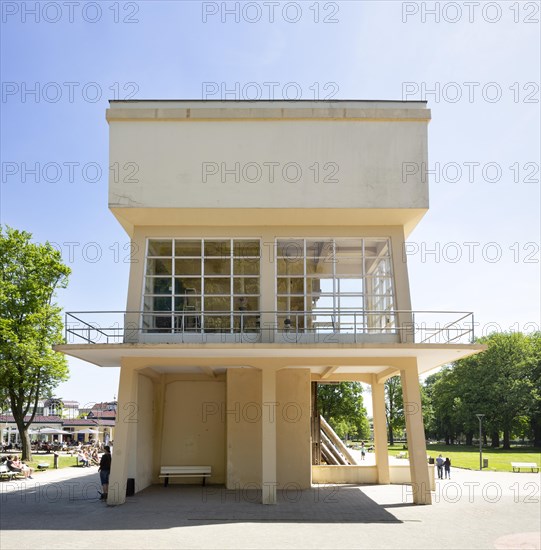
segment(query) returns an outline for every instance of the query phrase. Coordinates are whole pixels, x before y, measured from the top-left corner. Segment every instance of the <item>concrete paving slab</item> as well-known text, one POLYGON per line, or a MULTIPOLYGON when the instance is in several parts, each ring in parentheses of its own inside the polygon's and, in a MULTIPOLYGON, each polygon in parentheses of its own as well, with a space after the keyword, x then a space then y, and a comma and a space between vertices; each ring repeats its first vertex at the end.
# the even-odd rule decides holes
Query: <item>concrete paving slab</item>
POLYGON ((69 468, 37 474, 33 481, 0 482, 0 547, 4 550, 26 548, 70 549, 91 548, 145 549, 164 548, 356 548, 398 549, 515 548, 538 550, 541 546, 540 475, 482 472, 453 469, 453 479, 438 481, 432 506, 413 506, 411 487, 395 485, 313 487, 310 491, 297 491, 294 487, 278 493, 279 504, 265 507, 258 502, 259 492, 251 487, 231 492, 220 486, 153 486, 127 499, 125 506, 111 507, 98 500, 99 479, 96 469, 69 468))

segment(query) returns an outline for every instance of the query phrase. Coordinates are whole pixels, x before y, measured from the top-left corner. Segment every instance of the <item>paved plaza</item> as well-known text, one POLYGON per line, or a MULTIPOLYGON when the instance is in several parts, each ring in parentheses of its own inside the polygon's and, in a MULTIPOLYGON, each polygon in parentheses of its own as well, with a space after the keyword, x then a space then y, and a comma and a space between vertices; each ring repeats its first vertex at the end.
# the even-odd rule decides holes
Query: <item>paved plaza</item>
POLYGON ((183 548, 323 548, 456 549, 460 548, 541 549, 540 475, 484 472, 453 469, 453 479, 438 481, 432 506, 413 506, 409 486, 321 486, 305 491, 297 490, 293 484, 285 491, 279 492, 277 506, 264 506, 258 503, 259 492, 250 486, 231 492, 220 486, 152 486, 128 499, 124 506, 111 507, 98 500, 99 479, 96 468, 68 468, 61 470, 35 473, 33 481, 0 481, 0 546, 1 550, 35 548, 53 549, 110 548, 126 549, 183 548))

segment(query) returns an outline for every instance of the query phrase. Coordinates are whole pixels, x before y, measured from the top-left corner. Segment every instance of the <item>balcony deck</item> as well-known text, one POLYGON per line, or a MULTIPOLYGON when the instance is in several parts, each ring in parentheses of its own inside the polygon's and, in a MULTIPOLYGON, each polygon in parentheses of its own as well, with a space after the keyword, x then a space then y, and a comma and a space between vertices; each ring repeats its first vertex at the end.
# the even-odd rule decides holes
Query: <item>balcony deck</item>
POLYGON ((193 311, 188 312, 122 311, 68 312, 65 318, 65 337, 67 343, 106 344, 198 344, 217 343, 316 344, 399 343, 432 344, 455 344, 474 343, 474 321, 472 312, 400 311, 334 311, 318 310, 285 313, 276 311, 217 312, 193 311))
POLYGON ((138 368, 157 373, 180 373, 213 378, 222 374, 229 368, 264 368, 272 362, 292 368, 309 368, 313 380, 330 381, 363 381, 369 383, 373 375, 382 379, 397 374, 397 365, 409 365, 415 360, 419 374, 484 350, 486 346, 474 343, 474 329, 473 314, 464 312, 396 311, 386 318, 386 326, 374 327, 372 321, 381 318, 383 312, 368 311, 328 312, 319 311, 286 313, 274 311, 168 313, 143 311, 121 311, 71 312, 66 314, 66 344, 55 346, 56 351, 104 367, 118 367, 127 359, 138 368), (170 318, 172 328, 152 328, 144 324, 149 315, 170 318), (230 317, 227 327, 218 327, 215 319, 230 317), (183 315, 192 317, 190 323, 183 315))

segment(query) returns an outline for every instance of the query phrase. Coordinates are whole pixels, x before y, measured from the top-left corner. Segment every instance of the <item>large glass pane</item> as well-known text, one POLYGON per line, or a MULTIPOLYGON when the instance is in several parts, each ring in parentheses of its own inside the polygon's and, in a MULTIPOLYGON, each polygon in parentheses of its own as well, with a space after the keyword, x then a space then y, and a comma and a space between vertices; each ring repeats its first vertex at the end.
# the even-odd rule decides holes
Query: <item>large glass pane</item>
POLYGON ((359 278, 357 279, 342 278, 337 281, 338 285, 338 291, 340 294, 347 293, 363 293, 363 288, 362 279, 359 278))
POLYGON ((204 255, 207 257, 211 256, 223 258, 229 258, 231 254, 230 240, 219 240, 213 241, 205 240, 204 247, 204 255))
POLYGON ((175 280, 175 294, 201 294, 201 278, 180 278, 176 277, 175 280))
POLYGON ((304 256, 304 247, 303 240, 283 239, 277 241, 276 257, 286 257, 292 259, 302 259, 304 256))
POLYGON ((335 302, 332 295, 325 294, 321 294, 318 298, 317 302, 314 307, 315 310, 316 308, 317 305, 317 309, 333 309, 335 302))
POLYGON ((205 275, 230 275, 230 258, 223 259, 219 258, 205 258, 204 263, 204 270, 205 275))
POLYGON ((230 294, 231 292, 230 286, 231 284, 230 278, 205 278, 204 283, 204 294, 230 294))
POLYGON ((148 251, 148 256, 167 256, 172 257, 172 240, 149 240, 148 251))
POLYGON ((304 278, 299 278, 290 277, 286 278, 278 278, 278 294, 304 294, 304 278))
POLYGON ((200 311, 201 297, 193 295, 189 295, 182 297, 175 297, 174 300, 175 307, 175 311, 200 311))
POLYGON ((201 256, 201 240, 175 240, 175 255, 178 257, 201 256))
POLYGON ((255 257, 259 258, 260 254, 260 245, 259 241, 253 240, 234 240, 234 257, 239 258, 255 257))
POLYGON ((260 285, 259 278, 250 278, 244 277, 240 278, 238 277, 234 279, 234 294, 259 294, 260 289, 260 285))
POLYGON ((153 259, 149 258, 147 261, 147 275, 172 275, 172 259, 153 259))
POLYGON ((210 333, 219 333, 230 332, 231 328, 231 316, 229 315, 209 314, 205 313, 204 318, 204 331, 210 333))
POLYGON ((367 258, 372 258, 376 257, 389 256, 388 239, 376 238, 364 238, 364 256, 367 258))
POLYGON ((277 269, 278 275, 304 275, 304 258, 295 258, 291 259, 281 258, 277 258, 277 269))
POLYGON ((245 258, 241 259, 235 259, 233 263, 234 267, 234 275, 259 275, 259 271, 260 261, 258 258, 245 258))
POLYGON ((171 294, 172 290, 172 278, 167 278, 147 277, 146 280, 145 290, 145 294, 171 294))
POLYGON ((216 296, 210 297, 205 296, 204 300, 205 312, 212 311, 231 311, 231 301, 230 297, 220 297, 216 296))
POLYGON ((201 259, 185 259, 175 258, 175 275, 201 275, 201 259))
POLYGON ((172 299, 169 297, 152 297, 152 311, 171 311, 172 303, 172 299))
POLYGON ((360 296, 348 295, 340 295, 340 310, 344 309, 360 311, 364 308, 364 297, 359 295, 360 296))
POLYGON ((243 296, 241 297, 235 296, 233 300, 234 306, 235 311, 259 311, 259 297, 254 296, 248 297, 243 296))
POLYGON ((326 240, 325 241, 319 240, 309 240, 306 244, 306 270, 307 274, 322 273, 328 273, 332 274, 333 270, 332 266, 334 262, 332 241, 326 240))

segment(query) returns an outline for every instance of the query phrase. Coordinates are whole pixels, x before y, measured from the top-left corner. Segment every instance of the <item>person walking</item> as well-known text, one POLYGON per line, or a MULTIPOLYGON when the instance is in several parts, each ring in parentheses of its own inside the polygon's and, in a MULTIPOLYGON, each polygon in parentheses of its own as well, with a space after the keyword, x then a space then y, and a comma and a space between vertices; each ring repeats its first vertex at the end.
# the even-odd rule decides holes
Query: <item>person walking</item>
POLYGON ((449 456, 448 458, 447 456, 444 462, 444 465, 445 479, 451 479, 450 475, 450 471, 451 463, 449 456))
POLYGON ((436 463, 437 469, 438 479, 443 479, 443 472, 444 460, 441 454, 436 458, 436 463))
POLYGON ((107 500, 108 492, 109 480, 112 458, 110 447, 106 445, 103 450, 105 451, 100 460, 99 469, 100 479, 102 486, 102 492, 99 500, 107 500))

